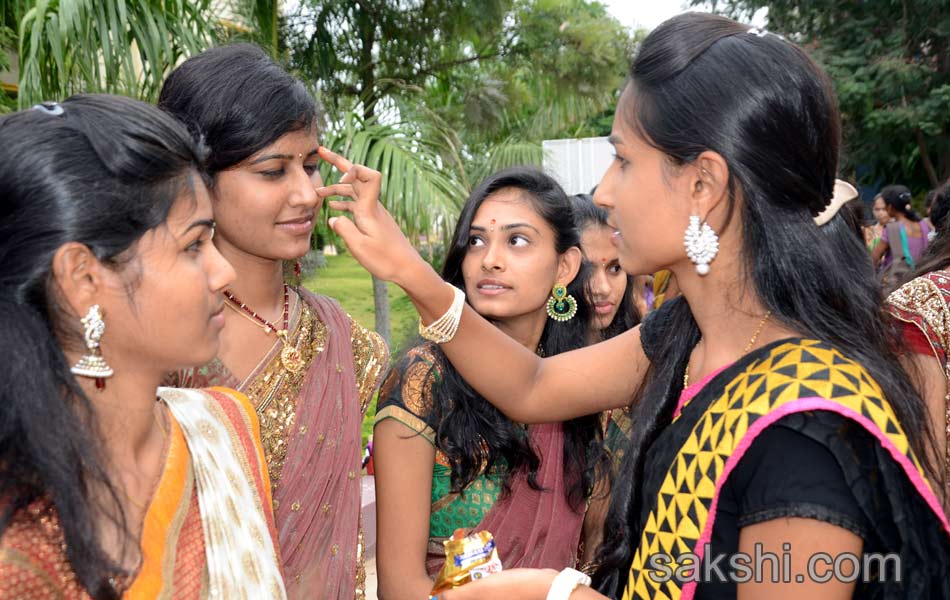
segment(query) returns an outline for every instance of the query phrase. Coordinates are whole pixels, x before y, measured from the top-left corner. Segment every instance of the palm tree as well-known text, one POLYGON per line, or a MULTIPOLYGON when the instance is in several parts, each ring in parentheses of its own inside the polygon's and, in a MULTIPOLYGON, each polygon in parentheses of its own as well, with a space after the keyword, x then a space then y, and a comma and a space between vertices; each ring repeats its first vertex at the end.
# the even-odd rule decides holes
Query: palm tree
POLYGON ((145 100, 154 100, 168 71, 186 57, 210 47, 221 30, 221 25, 215 16, 211 0, 5 0, 2 9, 5 25, 16 32, 19 67, 18 103, 21 108, 45 100, 61 99, 77 92, 100 92, 121 94, 145 100))

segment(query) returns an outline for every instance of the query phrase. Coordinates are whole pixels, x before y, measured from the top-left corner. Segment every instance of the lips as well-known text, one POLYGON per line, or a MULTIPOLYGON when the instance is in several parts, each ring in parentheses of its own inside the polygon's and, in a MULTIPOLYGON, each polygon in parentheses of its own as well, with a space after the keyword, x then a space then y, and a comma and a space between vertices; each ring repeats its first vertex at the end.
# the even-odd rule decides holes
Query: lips
POLYGON ((282 221, 277 223, 277 225, 296 225, 308 223, 312 223, 314 218, 314 214, 310 213, 294 219, 282 221))
POLYGON ((480 293, 490 295, 502 293, 513 288, 500 280, 492 279, 483 279, 476 284, 476 288, 480 293))
POLYGON ((287 231, 292 234, 297 235, 308 234, 312 232, 314 223, 314 213, 309 214, 293 219, 277 222, 276 226, 280 229, 287 231))
POLYGON ((611 302, 599 302, 594 304, 594 309, 597 314, 609 314, 612 310, 615 304, 611 302))

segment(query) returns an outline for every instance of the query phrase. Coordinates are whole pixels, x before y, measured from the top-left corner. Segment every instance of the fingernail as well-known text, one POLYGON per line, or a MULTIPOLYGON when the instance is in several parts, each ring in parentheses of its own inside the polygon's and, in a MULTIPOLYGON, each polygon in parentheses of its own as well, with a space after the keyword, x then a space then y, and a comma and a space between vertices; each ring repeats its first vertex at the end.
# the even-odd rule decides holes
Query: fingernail
POLYGON ((331 228, 334 226, 335 222, 338 218, 339 217, 333 217, 328 220, 328 224, 331 228))

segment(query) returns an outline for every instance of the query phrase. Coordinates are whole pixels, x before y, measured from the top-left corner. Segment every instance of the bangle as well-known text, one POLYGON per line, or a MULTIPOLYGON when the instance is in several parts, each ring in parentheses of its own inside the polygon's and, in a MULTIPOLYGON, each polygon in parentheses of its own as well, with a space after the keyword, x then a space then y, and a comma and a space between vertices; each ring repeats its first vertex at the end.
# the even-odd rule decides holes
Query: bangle
POLYGON ((458 329, 465 301, 465 294, 459 289, 454 286, 450 286, 454 293, 454 299, 448 311, 435 321, 428 326, 424 326, 420 318, 418 329, 419 335, 425 339, 437 343, 445 343, 453 339, 458 329))
POLYGON ((591 582, 591 578, 587 575, 571 568, 566 568, 560 571, 553 581, 546 596, 546 600, 568 600, 575 589, 580 585, 589 586, 591 582))

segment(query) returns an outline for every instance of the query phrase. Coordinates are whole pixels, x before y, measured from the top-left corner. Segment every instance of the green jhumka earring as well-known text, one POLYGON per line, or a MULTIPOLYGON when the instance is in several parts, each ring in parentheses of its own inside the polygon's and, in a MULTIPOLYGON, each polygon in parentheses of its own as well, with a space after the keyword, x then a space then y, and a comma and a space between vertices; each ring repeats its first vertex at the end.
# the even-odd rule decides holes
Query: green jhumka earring
POLYGON ((552 295, 547 302, 546 309, 547 315, 552 319, 561 322, 567 321, 571 319, 576 315, 577 309, 577 304, 575 298, 571 295, 567 294, 567 288, 563 285, 558 283, 553 286, 552 295))

